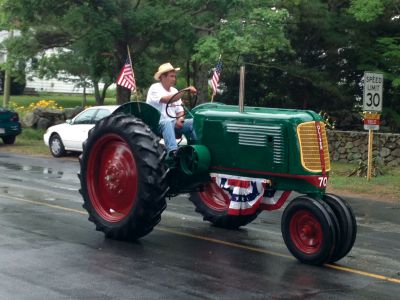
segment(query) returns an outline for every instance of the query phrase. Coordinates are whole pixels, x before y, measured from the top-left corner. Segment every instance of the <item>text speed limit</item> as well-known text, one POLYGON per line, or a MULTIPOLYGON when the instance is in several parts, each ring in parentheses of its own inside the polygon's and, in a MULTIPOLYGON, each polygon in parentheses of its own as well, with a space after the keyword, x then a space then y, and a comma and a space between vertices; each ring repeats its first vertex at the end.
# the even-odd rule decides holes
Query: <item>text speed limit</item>
POLYGON ((383 74, 366 72, 364 74, 364 86, 363 107, 363 111, 382 111, 382 102, 383 78, 383 74))

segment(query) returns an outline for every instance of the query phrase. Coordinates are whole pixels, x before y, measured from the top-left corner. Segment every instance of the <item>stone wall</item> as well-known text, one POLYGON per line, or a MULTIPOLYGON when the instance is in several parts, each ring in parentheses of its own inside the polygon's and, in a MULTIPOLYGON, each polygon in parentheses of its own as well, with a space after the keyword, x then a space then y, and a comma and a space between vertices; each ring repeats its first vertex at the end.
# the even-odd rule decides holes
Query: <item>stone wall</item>
POLYGON ((36 108, 33 112, 29 112, 24 115, 21 121, 23 127, 28 128, 46 129, 51 126, 58 124, 63 123, 68 119, 71 119, 83 110, 83 108, 79 106, 74 108, 66 108, 62 110, 45 108, 36 108))
MULTIPOLYGON (((328 137, 331 161, 352 162, 357 162, 360 160, 367 160, 368 148, 368 131, 346 131, 328 130, 328 137)), ((373 157, 378 159, 388 166, 400 166, 400 134, 381 133, 374 131, 373 157)))

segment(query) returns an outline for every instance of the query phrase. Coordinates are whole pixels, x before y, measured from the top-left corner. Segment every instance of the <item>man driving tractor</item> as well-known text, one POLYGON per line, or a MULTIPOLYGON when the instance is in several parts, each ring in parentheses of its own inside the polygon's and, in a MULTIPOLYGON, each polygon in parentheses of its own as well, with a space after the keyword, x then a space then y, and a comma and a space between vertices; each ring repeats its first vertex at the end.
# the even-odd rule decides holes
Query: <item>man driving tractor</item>
POLYGON ((182 104, 181 96, 186 92, 189 92, 193 94, 197 93, 196 87, 190 86, 178 92, 178 90, 174 87, 176 83, 176 74, 181 68, 175 68, 169 63, 165 63, 160 65, 153 79, 160 81, 151 85, 148 91, 146 102, 160 111, 161 115, 159 125, 168 153, 175 153, 177 149, 176 135, 184 134, 188 139, 197 139, 193 127, 193 119, 185 120, 185 113, 182 104), (170 106, 166 107, 169 102, 170 106))

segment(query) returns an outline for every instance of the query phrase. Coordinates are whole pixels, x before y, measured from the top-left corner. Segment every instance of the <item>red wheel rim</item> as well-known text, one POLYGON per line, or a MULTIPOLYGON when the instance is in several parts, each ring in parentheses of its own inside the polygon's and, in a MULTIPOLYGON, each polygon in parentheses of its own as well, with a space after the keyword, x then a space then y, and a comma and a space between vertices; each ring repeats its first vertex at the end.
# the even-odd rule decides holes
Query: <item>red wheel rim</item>
POLYGON ((311 254, 315 254, 321 249, 323 240, 323 233, 321 224, 315 216, 308 211, 302 210, 294 214, 290 221, 290 235, 293 242, 298 249, 304 253, 311 254))
POLYGON ((204 204, 210 208, 216 211, 227 211, 229 207, 230 201, 230 199, 223 189, 222 189, 214 182, 210 182, 204 186, 204 190, 201 192, 199 194, 204 204))
POLYGON ((118 222, 125 218, 131 210, 135 203, 138 190, 138 177, 136 163, 134 156, 129 146, 124 139, 115 134, 106 134, 97 140, 90 151, 87 168, 86 180, 89 196, 92 204, 97 213, 105 220, 111 222, 118 222))

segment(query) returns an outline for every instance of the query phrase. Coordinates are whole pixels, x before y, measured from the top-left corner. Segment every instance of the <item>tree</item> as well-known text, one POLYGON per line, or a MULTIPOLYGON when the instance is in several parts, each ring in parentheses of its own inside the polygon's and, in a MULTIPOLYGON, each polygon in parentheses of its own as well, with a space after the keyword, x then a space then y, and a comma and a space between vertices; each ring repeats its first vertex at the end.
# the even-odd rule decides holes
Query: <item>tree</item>
MULTIPOLYGON (((45 50, 54 47, 65 47, 73 51, 88 63, 89 72, 83 75, 88 75, 97 91, 97 82, 110 80, 114 81, 126 57, 126 45, 131 47, 138 85, 147 85, 152 81, 151 76, 158 65, 165 60, 174 60, 185 67, 185 76, 188 82, 193 81, 196 85, 200 85, 200 92, 205 99, 207 95, 207 74, 227 41, 233 47, 226 55, 236 56, 246 52, 253 45, 257 45, 261 34, 251 39, 252 35, 265 25, 269 28, 269 33, 273 33, 274 26, 269 26, 273 19, 269 21, 262 18, 274 16, 265 14, 262 10, 263 1, 219 1, 215 0, 203 1, 192 0, 172 1, 133 1, 127 0, 101 1, 59 1, 55 3, 49 0, 39 1, 17 0, 1 0, 1 5, 4 11, 19 18, 22 37, 16 41, 14 50, 20 58, 25 59, 36 57, 45 50), (213 46, 217 51, 207 53, 207 45, 215 40, 206 38, 215 36, 220 40, 213 46), (243 22, 254 22, 242 28, 243 22), (224 25, 224 19, 229 19, 228 25, 224 25), (245 34, 242 38, 235 34, 245 34), (252 12, 250 17, 245 15, 252 12), (142 70, 148 72, 143 75, 142 70), (250 41, 251 45, 245 45, 250 41)), ((117 99, 119 103, 129 100, 129 91, 117 86, 117 99)), ((262 51, 263 47, 258 47, 258 54, 262 51)))
POLYGON ((364 42, 360 58, 359 69, 367 71, 374 71, 384 73, 384 92, 383 119, 393 131, 400 131, 400 47, 400 38, 398 34, 398 30, 400 21, 400 7, 398 1, 392 0, 370 0, 366 3, 359 0, 352 0, 349 12, 357 20, 359 28, 364 29, 357 32, 368 44, 364 42))
MULTIPOLYGON (((50 1, 4 0, 0 2, 2 10, 18 18, 22 34, 20 38, 15 39, 13 53, 21 61, 43 58, 45 50, 57 47, 63 47, 76 52, 77 56, 83 58, 90 69, 81 71, 91 79, 97 95, 101 93, 98 88, 99 81, 104 81, 106 87, 113 82, 124 62, 127 54, 126 48, 128 44, 133 51, 135 58, 140 61, 142 55, 157 36, 166 37, 160 25, 164 22, 169 22, 164 17, 165 10, 162 4, 157 1, 131 1, 127 0, 101 1, 50 1), (149 23, 155 25, 150 27, 149 23)), ((127 102, 130 94, 118 87, 118 103, 127 102)), ((40 64, 31 66, 34 68, 40 64)))
MULTIPOLYGON (((348 111, 356 109, 355 100, 360 100, 362 89, 361 82, 364 70, 385 72, 385 102, 395 113, 399 113, 399 40, 397 30, 400 20, 400 14, 397 0, 250 0, 136 0, 62 0, 55 2, 48 0, 0 0, 0 7, 7 18, 13 18, 23 34, 8 44, 13 49, 14 61, 24 62, 31 58, 33 68, 41 68, 44 50, 60 46, 69 49, 69 56, 62 65, 62 57, 52 63, 53 68, 81 76, 82 80, 89 79, 95 90, 96 98, 99 104, 106 90, 100 91, 99 82, 105 83, 105 87, 114 82, 126 58, 126 45, 130 46, 139 94, 143 94, 153 80, 153 75, 159 64, 169 61, 183 68, 183 80, 179 81, 179 87, 194 83, 199 89, 199 97, 203 102, 209 99, 207 78, 221 53, 224 63, 221 79, 226 85, 226 92, 215 100, 229 103, 237 103, 239 66, 244 63, 247 67, 246 92, 246 104, 251 105, 291 107, 333 111, 342 108, 348 111)), ((129 101, 130 90, 117 87, 117 102, 121 103, 129 101)))
MULTIPOLYGON (((284 31, 286 21, 289 16, 287 10, 274 8, 273 1, 236 1, 235 5, 231 5, 231 9, 227 10, 223 16, 215 20, 214 27, 209 29, 209 34, 201 36, 195 46, 196 52, 192 58, 197 62, 201 64, 210 66, 210 62, 214 65, 220 55, 222 55, 224 66, 221 80, 228 82, 229 89, 227 94, 225 94, 225 99, 220 97, 220 100, 228 101, 227 96, 231 101, 237 98, 238 80, 238 72, 240 64, 262 64, 267 66, 263 71, 268 73, 275 64, 277 57, 283 53, 291 53, 291 47, 289 41, 285 36, 284 31)), ((252 90, 256 91, 257 87, 247 86, 247 91, 252 90)), ((254 92, 247 92, 247 95, 252 95, 254 92)))
MULTIPOLYGON (((303 108, 332 111, 342 109, 346 112, 357 110, 356 100, 360 101, 362 93, 362 78, 364 71, 368 70, 384 72, 387 86, 385 90, 386 105, 393 111, 399 111, 398 74, 399 41, 398 36, 399 8, 395 1, 379 1, 385 5, 374 4, 380 9, 376 9, 376 14, 372 15, 369 6, 367 17, 363 19, 360 12, 356 18, 353 12, 355 1, 326 1, 314 0, 308 1, 286 0, 276 2, 276 9, 286 11, 287 15, 281 21, 283 38, 278 39, 278 44, 286 47, 270 54, 264 48, 261 52, 269 55, 254 55, 254 51, 257 47, 246 41, 246 46, 251 44, 250 51, 253 55, 242 55, 244 61, 247 65, 246 97, 250 103, 260 105, 303 108)), ((237 92, 233 87, 237 86, 237 79, 224 77, 228 87, 228 92, 220 100, 227 101, 234 98, 237 92)), ((234 49, 234 45, 227 43, 229 48, 234 49)), ((270 35, 260 32, 268 39, 270 35)), ((217 41, 223 41, 218 36, 217 41)), ((243 53, 248 50, 243 47, 243 53)), ((233 77, 238 78, 236 72, 233 77)), ((240 34, 240 39, 245 35, 240 34)))

